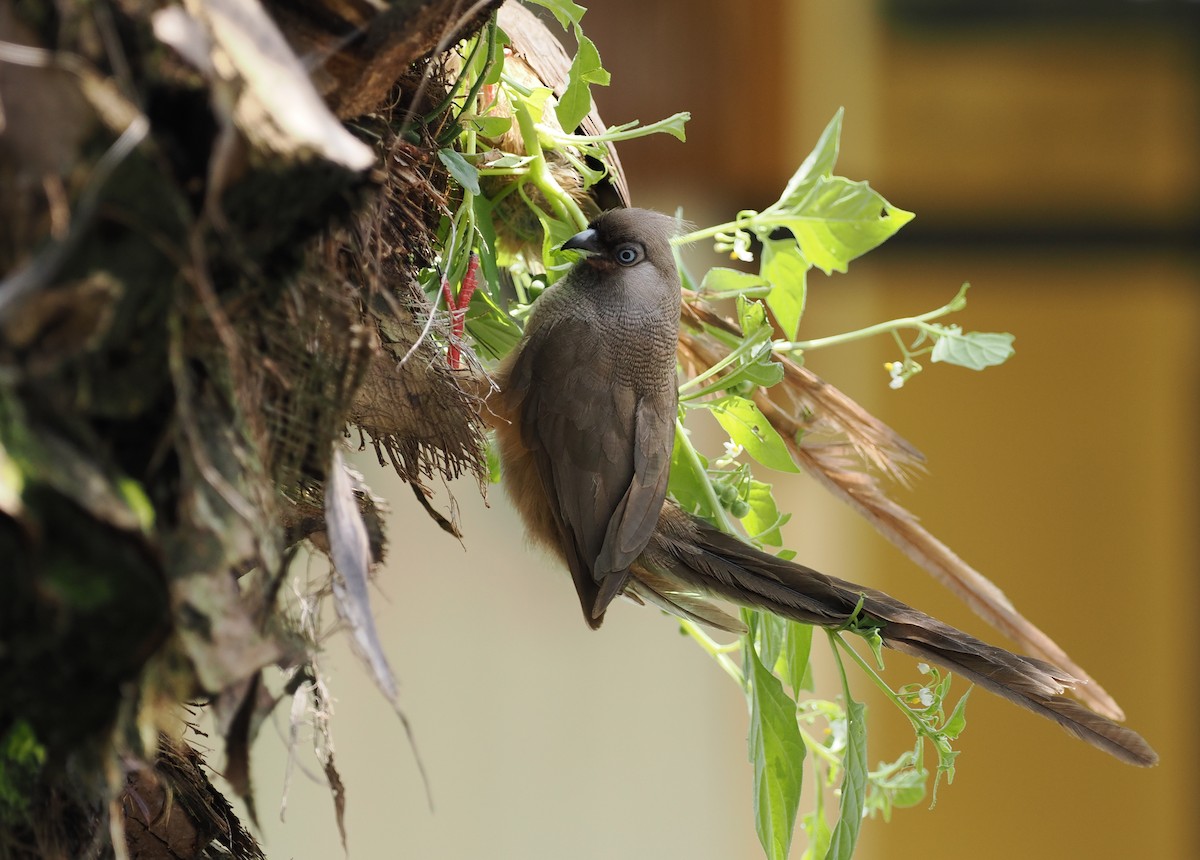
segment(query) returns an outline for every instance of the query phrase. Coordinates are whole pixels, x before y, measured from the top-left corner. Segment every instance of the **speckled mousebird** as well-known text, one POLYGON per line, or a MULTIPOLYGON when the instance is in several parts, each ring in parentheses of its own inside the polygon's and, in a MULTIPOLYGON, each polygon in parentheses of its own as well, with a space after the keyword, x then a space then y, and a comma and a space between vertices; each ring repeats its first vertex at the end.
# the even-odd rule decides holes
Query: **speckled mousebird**
POLYGON ((497 372, 498 391, 487 403, 497 432, 505 486, 532 537, 558 554, 569 568, 589 627, 598 628, 611 601, 621 594, 721 629, 741 631, 741 623, 712 599, 719 598, 825 628, 840 628, 855 613, 876 623, 885 646, 942 666, 1061 725, 1070 733, 1127 762, 1144 767, 1157 763, 1157 755, 1139 734, 1062 695, 1076 680, 1052 665, 991 646, 879 592, 771 556, 683 511, 666 496, 677 409, 676 353, 681 297, 670 241, 677 228, 673 218, 647 210, 621 209, 607 212, 561 246, 584 254, 567 276, 544 292, 533 308, 523 338, 497 372))

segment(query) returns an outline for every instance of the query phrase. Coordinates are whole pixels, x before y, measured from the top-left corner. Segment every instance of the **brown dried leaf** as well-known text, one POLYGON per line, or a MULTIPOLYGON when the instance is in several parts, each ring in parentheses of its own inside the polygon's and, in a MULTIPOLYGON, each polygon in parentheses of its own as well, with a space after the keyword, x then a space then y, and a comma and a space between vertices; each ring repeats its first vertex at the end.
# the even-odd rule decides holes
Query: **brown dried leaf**
POLYGON ((330 787, 335 809, 336 820, 343 850, 348 852, 344 815, 345 811, 345 788, 335 764, 332 749, 329 749, 324 764, 324 771, 330 787))
POLYGON ((156 36, 214 79, 215 108, 255 142, 277 153, 312 153, 356 172, 370 167, 376 158, 370 148, 351 135, 333 115, 312 85, 305 68, 257 0, 187 0, 185 13, 173 6, 159 11, 153 18, 156 36))

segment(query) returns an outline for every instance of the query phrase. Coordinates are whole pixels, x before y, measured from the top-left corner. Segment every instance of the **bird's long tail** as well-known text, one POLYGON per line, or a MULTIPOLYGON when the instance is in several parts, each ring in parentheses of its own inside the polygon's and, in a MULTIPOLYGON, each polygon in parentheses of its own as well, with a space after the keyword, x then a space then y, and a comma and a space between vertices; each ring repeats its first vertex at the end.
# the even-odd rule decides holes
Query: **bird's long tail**
POLYGON ((1095 713, 1062 693, 1077 681, 1054 666, 985 643, 873 589, 859 586, 768 555, 676 509, 665 510, 650 546, 638 562, 657 579, 655 590, 664 591, 663 580, 677 582, 679 593, 698 590, 800 622, 833 629, 844 626, 856 614, 858 625, 877 626, 884 645, 943 667, 1061 725, 1068 732, 1130 764, 1150 767, 1159 757, 1138 733, 1095 713))

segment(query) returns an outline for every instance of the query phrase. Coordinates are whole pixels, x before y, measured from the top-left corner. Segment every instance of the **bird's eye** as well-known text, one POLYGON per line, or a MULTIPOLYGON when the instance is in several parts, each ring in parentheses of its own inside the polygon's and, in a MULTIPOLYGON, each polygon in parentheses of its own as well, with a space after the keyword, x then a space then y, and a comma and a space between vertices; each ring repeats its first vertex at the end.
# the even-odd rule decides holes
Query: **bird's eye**
POLYGON ((639 261, 642 257, 642 251, 637 245, 631 244, 626 244, 617 248, 615 254, 615 258, 620 265, 628 266, 632 265, 639 261))

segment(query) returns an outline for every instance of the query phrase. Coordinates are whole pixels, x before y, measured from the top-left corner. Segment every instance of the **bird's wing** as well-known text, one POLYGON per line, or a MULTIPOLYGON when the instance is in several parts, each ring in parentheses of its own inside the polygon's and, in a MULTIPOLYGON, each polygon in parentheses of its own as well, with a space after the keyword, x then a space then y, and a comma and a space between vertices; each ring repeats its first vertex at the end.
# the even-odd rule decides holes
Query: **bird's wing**
POLYGON ((524 394, 520 419, 523 443, 532 453, 558 529, 562 545, 589 624, 597 627, 609 602, 621 592, 629 576, 629 565, 641 552, 651 536, 666 493, 675 405, 656 402, 674 398, 647 398, 619 380, 614 358, 605 351, 594 326, 568 319, 551 322, 552 328, 531 341, 513 365, 508 384, 524 394))
POLYGON ((628 575, 629 567, 645 548, 653 533, 667 492, 676 408, 674 391, 656 396, 644 395, 637 398, 633 418, 633 470, 624 492, 609 522, 595 571, 601 586, 592 614, 602 614, 607 605, 619 594, 628 575), (604 573, 621 571, 620 578, 604 573))

